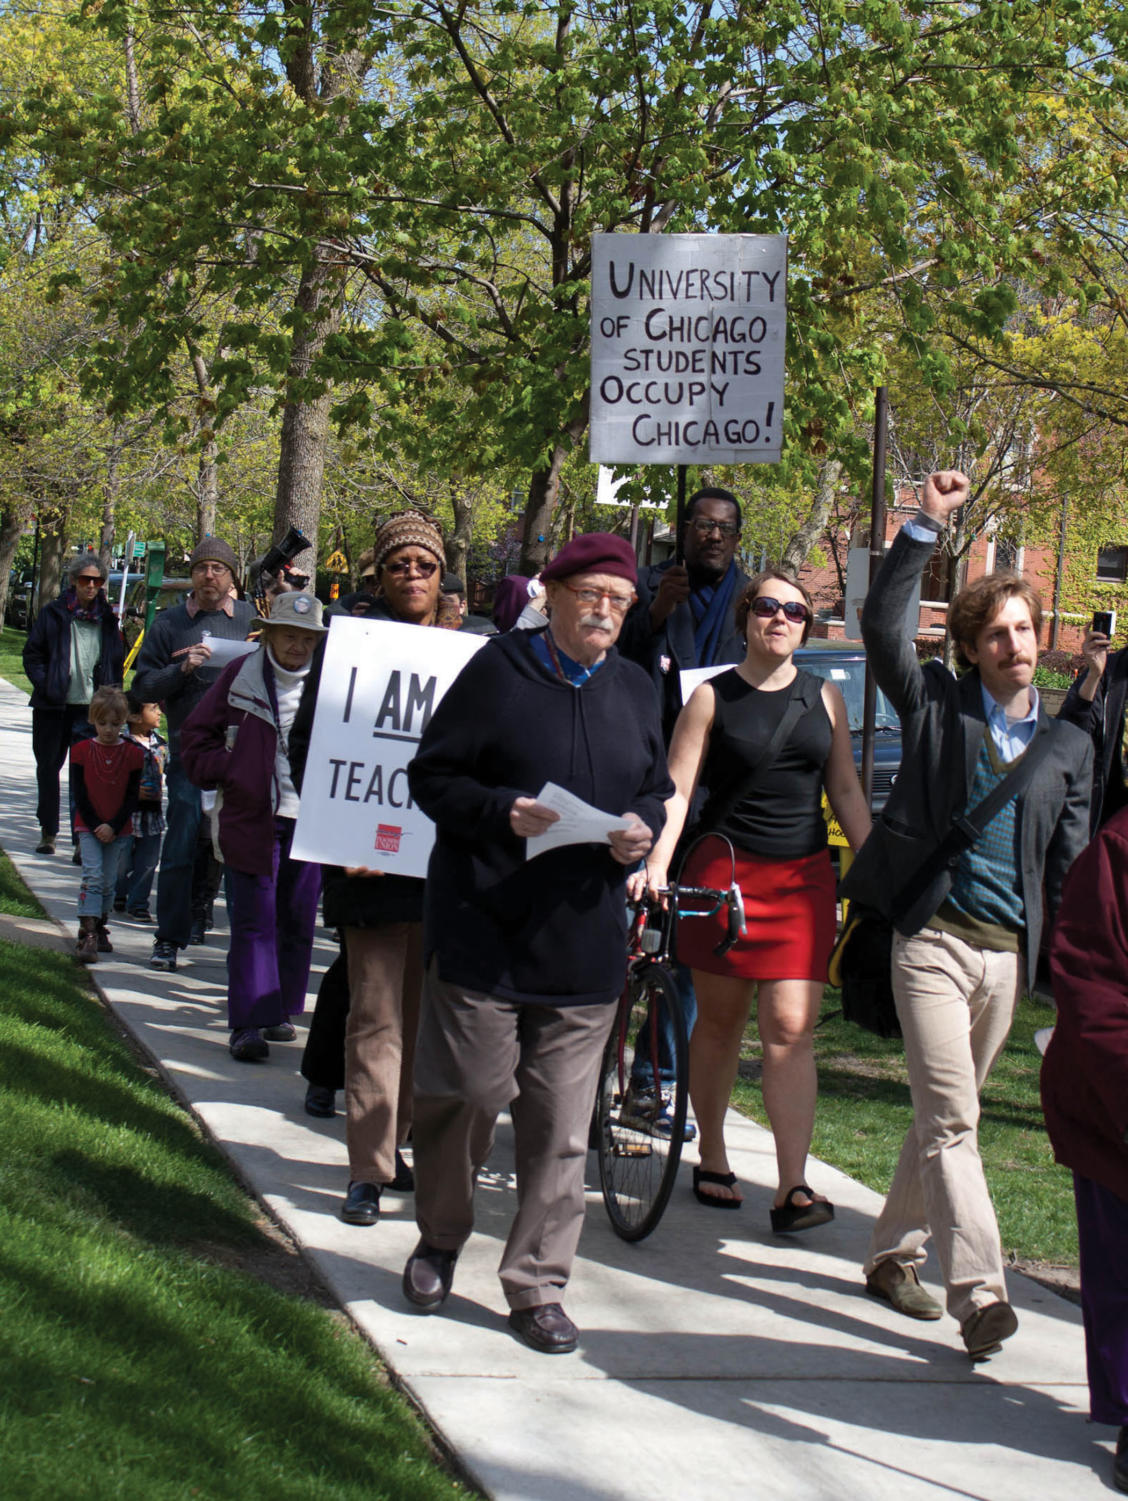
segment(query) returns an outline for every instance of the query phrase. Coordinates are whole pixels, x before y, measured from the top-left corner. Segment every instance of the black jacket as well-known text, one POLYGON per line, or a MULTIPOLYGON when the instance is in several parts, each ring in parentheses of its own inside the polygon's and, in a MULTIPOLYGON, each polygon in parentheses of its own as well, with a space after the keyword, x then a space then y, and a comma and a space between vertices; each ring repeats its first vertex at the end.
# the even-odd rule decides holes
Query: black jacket
MULTIPOLYGON (((964 811, 987 728, 979 672, 973 669, 957 680, 937 661, 922 666, 902 623, 915 584, 931 556, 935 543, 917 541, 901 530, 868 594, 862 616, 863 636, 875 677, 901 716, 903 761, 888 801, 874 821, 873 830, 841 884, 841 894, 891 918, 911 876, 936 852, 956 817, 964 811)), ((1052 746, 1017 801, 1027 974, 1034 975, 1045 909, 1051 920, 1059 903, 1065 874, 1087 841, 1093 750, 1087 738, 1073 726, 1048 717, 1041 708, 1038 727, 1052 735, 1052 746)), ((927 925, 952 889, 953 869, 942 865, 912 908, 896 917, 897 930, 910 937, 927 925)))
POLYGON ((1093 834, 1111 813, 1124 804, 1113 801, 1108 811, 1104 810, 1105 795, 1111 779, 1120 775, 1118 762, 1128 689, 1128 647, 1110 654, 1093 700, 1089 703, 1080 696, 1080 686, 1088 673, 1084 668, 1070 688, 1058 712, 1058 718, 1079 727, 1091 737, 1095 752, 1091 811, 1091 829, 1093 834))
POLYGON ((695 623, 689 602, 678 604, 656 633, 652 628, 649 616, 650 605, 658 591, 662 576, 673 564, 673 559, 642 570, 637 583, 637 601, 626 617, 618 644, 620 653, 643 668, 651 678, 659 698, 665 742, 668 746, 682 703, 679 672, 699 666, 740 663, 745 657, 746 643, 735 623, 735 610, 749 578, 739 570, 728 613, 713 663, 697 663, 695 647, 695 623))
MULTIPOLYGON (((50 602, 39 613, 27 638, 23 651, 24 670, 33 687, 30 703, 32 708, 55 709, 65 707, 71 674, 71 631, 74 615, 68 608, 65 595, 50 602)), ((94 688, 121 685, 124 663, 124 646, 115 613, 101 591, 98 596, 100 608, 101 652, 93 677, 94 688)))
POLYGON ((535 796, 549 780, 611 815, 635 812, 656 836, 664 825, 664 801, 671 793, 654 693, 643 672, 612 649, 594 676, 579 689, 550 676, 533 654, 532 633, 518 631, 494 637, 469 661, 435 710, 408 773, 413 799, 436 824, 436 841, 428 871, 424 913, 426 958, 436 955, 442 980, 520 1002, 558 1005, 609 1002, 622 988, 626 962, 625 869, 613 859, 607 845, 571 844, 525 860, 525 842, 511 832, 508 813, 517 796, 535 796))

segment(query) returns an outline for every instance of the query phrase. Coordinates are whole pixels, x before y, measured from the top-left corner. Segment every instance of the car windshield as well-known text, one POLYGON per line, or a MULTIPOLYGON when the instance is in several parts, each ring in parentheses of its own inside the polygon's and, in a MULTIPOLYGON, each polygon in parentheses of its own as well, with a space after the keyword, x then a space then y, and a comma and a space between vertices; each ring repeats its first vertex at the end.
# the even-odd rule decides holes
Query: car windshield
MULTIPOLYGON (((802 666, 807 670, 834 683, 842 693, 846 704, 849 724, 852 733, 861 733, 863 728, 865 672, 864 658, 839 658, 829 654, 825 660, 813 653, 802 658, 802 666)), ((882 690, 878 687, 876 696, 875 730, 899 730, 899 722, 896 712, 882 690)))

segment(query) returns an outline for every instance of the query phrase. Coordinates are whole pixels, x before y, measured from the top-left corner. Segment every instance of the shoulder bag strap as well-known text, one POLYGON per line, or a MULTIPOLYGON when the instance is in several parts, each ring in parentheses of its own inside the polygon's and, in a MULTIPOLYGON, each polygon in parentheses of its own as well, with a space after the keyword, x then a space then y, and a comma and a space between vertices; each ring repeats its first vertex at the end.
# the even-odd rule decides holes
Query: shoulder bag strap
POLYGON ((974 845, 987 825, 1010 799, 1018 796, 1025 789, 1050 747, 1050 724, 1044 718, 1039 724, 1033 740, 1020 761, 974 809, 957 817, 936 851, 918 869, 908 883, 896 908, 896 915, 909 911, 944 865, 954 865, 960 856, 974 845))
POLYGON ((804 673, 791 700, 763 751, 752 766, 728 790, 716 813, 711 813, 711 822, 722 824, 742 800, 749 794, 763 774, 774 762, 801 716, 814 705, 821 690, 822 680, 812 674, 804 673))

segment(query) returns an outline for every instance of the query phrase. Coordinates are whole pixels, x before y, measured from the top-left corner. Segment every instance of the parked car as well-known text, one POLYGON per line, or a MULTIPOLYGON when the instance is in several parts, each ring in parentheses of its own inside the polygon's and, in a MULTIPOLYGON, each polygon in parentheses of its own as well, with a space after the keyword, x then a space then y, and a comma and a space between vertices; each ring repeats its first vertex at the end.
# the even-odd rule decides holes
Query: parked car
MULTIPOLYGON (((836 641, 811 640, 794 653, 794 664, 834 683, 842 693, 846 704, 856 764, 861 768, 862 750, 865 670, 866 662, 864 647, 860 644, 836 641)), ((873 807, 875 812, 885 805, 900 766, 902 750, 900 723, 895 710, 881 689, 877 687, 875 713, 873 807)))
POLYGON ((4 615, 5 624, 17 629, 28 630, 30 623, 30 607, 33 585, 32 578, 20 578, 14 568, 10 573, 7 600, 4 615))

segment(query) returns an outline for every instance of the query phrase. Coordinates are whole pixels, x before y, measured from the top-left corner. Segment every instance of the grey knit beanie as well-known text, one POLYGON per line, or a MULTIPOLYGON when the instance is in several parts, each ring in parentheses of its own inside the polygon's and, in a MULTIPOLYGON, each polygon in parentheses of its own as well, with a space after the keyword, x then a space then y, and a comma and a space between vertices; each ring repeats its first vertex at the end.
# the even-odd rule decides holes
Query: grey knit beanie
POLYGON ((189 573, 197 565, 204 562, 217 562, 225 565, 230 571, 233 578, 237 578, 239 571, 238 560, 234 551, 226 542, 209 534, 195 548, 189 558, 189 573))

